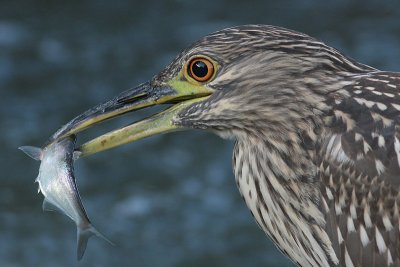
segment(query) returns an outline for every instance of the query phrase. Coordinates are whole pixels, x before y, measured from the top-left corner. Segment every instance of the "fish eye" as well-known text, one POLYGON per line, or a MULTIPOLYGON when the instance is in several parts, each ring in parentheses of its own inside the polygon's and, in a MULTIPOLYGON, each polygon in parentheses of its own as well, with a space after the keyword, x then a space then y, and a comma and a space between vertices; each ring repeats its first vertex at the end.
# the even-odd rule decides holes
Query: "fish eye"
POLYGON ((205 82, 210 80, 214 75, 215 70, 214 65, 210 60, 204 57, 195 57, 189 61, 189 63, 187 66, 187 72, 191 78, 192 77, 195 80, 199 82, 205 82))

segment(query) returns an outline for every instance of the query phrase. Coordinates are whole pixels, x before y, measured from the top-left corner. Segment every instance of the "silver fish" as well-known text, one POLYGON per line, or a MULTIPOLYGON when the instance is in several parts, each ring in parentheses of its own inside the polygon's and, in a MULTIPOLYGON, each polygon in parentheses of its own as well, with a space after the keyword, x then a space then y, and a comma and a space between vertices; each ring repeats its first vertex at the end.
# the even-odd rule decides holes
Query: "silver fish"
POLYGON ((30 146, 23 146, 18 148, 33 159, 41 161, 38 177, 36 179, 39 185, 39 191, 44 195, 43 210, 48 211, 53 211, 57 210, 71 218, 77 224, 77 257, 79 261, 83 257, 87 244, 89 238, 94 235, 102 238, 112 244, 112 243, 93 227, 86 213, 80 198, 74 175, 73 163, 74 159, 75 136, 70 136, 61 140, 57 140, 42 149, 30 146))

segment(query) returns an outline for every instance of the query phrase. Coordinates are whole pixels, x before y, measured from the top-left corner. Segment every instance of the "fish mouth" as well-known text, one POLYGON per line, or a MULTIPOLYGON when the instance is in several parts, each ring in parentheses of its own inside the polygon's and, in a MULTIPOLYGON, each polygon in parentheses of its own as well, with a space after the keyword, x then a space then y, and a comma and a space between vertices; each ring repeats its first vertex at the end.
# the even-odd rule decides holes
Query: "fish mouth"
POLYGON ((157 105, 166 104, 173 104, 172 106, 161 112, 137 122, 121 128, 108 132, 85 143, 76 149, 78 156, 74 157, 82 157, 90 155, 153 135, 184 129, 182 126, 175 125, 173 120, 180 111, 194 103, 203 100, 213 93, 213 90, 203 86, 176 86, 176 84, 172 84, 154 85, 150 82, 146 82, 132 89, 123 92, 109 101, 104 102, 93 107, 76 117, 62 127, 50 138, 50 143, 70 135, 75 134, 102 122, 133 111, 157 105))

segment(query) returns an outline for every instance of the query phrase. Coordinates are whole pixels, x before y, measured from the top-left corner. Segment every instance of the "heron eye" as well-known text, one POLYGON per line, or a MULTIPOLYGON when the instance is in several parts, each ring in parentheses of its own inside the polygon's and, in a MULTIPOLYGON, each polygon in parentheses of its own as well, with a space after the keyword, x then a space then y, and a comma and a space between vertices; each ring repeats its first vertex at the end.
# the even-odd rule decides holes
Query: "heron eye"
POLYGON ((188 72, 191 77, 197 81, 202 82, 203 82, 207 81, 211 79, 214 73, 214 65, 209 59, 198 57, 191 60, 188 66, 188 72))

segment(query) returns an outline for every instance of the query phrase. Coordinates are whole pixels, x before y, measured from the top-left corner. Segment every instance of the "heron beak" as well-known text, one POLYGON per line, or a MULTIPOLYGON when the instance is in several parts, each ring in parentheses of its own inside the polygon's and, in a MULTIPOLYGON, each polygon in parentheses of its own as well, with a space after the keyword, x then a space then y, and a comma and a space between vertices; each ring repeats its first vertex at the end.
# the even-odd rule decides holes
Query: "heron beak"
POLYGON ((200 85, 189 85, 185 82, 174 80, 163 86, 153 86, 148 82, 126 91, 112 99, 96 106, 79 115, 63 126, 50 138, 50 142, 80 132, 101 122, 129 112, 156 105, 163 104, 175 104, 165 110, 150 117, 122 128, 107 133, 85 143, 77 149, 79 157, 87 156, 96 153, 150 136, 157 134, 180 130, 182 128, 173 124, 173 118, 183 109, 193 103, 203 100, 213 92, 212 90, 200 85))

